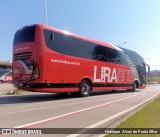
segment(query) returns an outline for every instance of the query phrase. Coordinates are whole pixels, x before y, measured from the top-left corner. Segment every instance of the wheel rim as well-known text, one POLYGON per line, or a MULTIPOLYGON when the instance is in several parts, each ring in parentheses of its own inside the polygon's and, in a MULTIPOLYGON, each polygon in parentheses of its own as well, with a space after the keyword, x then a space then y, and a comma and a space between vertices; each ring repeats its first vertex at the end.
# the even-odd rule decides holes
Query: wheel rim
POLYGON ((82 87, 81 90, 83 93, 83 94, 87 95, 89 91, 89 86, 86 82, 82 87))

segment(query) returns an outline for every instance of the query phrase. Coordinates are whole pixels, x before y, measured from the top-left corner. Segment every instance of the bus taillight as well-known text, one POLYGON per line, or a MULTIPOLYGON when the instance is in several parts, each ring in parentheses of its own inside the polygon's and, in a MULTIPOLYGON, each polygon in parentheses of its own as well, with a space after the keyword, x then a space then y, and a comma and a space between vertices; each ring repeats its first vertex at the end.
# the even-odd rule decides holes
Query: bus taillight
POLYGON ((35 80, 35 79, 39 78, 40 74, 39 72, 39 68, 37 62, 34 61, 34 66, 32 74, 31 80, 35 80))

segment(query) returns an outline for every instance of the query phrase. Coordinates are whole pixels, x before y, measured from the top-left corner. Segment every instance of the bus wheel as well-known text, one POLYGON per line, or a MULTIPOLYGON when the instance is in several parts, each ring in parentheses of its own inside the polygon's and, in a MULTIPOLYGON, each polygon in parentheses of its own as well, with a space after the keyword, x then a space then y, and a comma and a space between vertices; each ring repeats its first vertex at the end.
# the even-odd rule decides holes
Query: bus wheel
POLYGON ((79 94, 81 97, 85 97, 89 96, 91 91, 91 87, 90 83, 86 80, 83 80, 80 85, 80 89, 79 94))
POLYGON ((136 83, 134 83, 133 86, 132 92, 135 92, 136 90, 136 83))
POLYGON ((134 92, 136 91, 136 84, 135 82, 132 86, 132 89, 127 89, 127 91, 134 92))

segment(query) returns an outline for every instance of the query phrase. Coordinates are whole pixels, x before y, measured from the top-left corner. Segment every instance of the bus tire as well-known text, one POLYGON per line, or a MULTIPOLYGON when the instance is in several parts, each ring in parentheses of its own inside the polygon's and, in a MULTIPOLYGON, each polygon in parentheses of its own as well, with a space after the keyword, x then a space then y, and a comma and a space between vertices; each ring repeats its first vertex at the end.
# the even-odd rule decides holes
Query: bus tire
POLYGON ((135 92, 136 90, 136 84, 135 82, 132 86, 132 89, 127 89, 127 91, 131 92, 135 92))
POLYGON ((79 93, 80 97, 86 97, 90 95, 91 91, 91 87, 90 83, 86 80, 83 80, 80 85, 80 89, 79 93))
POLYGON ((132 92, 135 92, 136 90, 136 83, 134 83, 133 86, 132 92))

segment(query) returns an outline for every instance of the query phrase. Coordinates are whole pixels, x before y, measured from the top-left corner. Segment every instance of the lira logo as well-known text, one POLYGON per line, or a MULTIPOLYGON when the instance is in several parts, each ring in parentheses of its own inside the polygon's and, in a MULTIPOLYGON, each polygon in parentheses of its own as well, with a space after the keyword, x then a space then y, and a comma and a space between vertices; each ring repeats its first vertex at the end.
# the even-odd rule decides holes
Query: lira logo
POLYGON ((118 83, 129 83, 133 82, 133 77, 132 72, 131 70, 119 69, 107 67, 103 67, 102 65, 102 67, 98 69, 98 67, 96 66, 94 66, 94 74, 93 78, 94 82, 100 82, 113 83, 111 82, 118 83))

